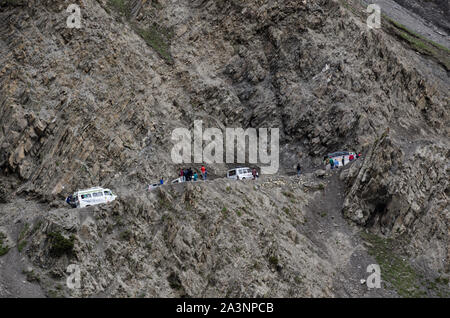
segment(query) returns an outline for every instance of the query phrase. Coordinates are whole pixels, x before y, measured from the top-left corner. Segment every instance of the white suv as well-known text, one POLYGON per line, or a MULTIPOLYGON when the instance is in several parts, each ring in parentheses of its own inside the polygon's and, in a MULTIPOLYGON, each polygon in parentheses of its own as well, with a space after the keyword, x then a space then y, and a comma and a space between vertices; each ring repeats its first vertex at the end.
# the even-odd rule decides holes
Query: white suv
POLYGON ((246 167, 238 168, 232 169, 227 172, 227 178, 231 179, 242 180, 247 179, 251 179, 253 178, 252 171, 250 168, 246 167))
POLYGON ((72 196, 72 201, 71 205, 75 207, 82 208, 89 206, 94 205, 105 203, 108 203, 115 200, 117 196, 113 194, 111 190, 99 187, 94 187, 96 188, 92 188, 75 192, 72 196))

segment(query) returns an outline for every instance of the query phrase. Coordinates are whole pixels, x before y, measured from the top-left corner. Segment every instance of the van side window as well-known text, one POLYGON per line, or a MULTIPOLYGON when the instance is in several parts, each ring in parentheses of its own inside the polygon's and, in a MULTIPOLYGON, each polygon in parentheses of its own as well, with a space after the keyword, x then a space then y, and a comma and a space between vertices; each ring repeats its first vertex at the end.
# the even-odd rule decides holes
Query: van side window
POLYGON ((85 195, 81 195, 82 200, 83 199, 87 199, 92 197, 91 194, 83 194, 85 195))
POLYGON ((233 176, 236 175, 236 170, 233 170, 229 171, 229 176, 233 176))
POLYGON ((96 192, 98 193, 93 193, 93 197, 98 197, 103 196, 101 192, 96 192))

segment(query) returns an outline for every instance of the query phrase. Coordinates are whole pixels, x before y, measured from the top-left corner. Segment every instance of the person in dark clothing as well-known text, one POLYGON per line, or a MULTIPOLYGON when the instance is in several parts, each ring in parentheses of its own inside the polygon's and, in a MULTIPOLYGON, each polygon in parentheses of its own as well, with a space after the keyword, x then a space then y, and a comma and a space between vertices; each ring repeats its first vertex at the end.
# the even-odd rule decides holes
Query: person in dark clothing
POLYGON ((164 179, 165 178, 161 177, 160 182, 161 185, 165 184, 164 183, 164 179))
POLYGON ((345 164, 345 156, 343 156, 342 159, 342 166, 346 165, 345 164))
POLYGON ((335 168, 334 167, 334 161, 331 157, 329 160, 331 169, 335 168))
POLYGON ((297 165, 297 176, 300 176, 301 172, 301 167, 299 163, 297 165))
POLYGON ((253 180, 257 179, 256 178, 257 172, 255 168, 253 168, 252 171, 253 180))
POLYGON ((73 196, 71 195, 69 195, 66 200, 66 201, 71 207, 75 208, 76 206, 75 200, 73 196))
POLYGON ((185 170, 181 169, 179 175, 182 179, 184 182, 185 180, 185 178, 184 171, 185 170))

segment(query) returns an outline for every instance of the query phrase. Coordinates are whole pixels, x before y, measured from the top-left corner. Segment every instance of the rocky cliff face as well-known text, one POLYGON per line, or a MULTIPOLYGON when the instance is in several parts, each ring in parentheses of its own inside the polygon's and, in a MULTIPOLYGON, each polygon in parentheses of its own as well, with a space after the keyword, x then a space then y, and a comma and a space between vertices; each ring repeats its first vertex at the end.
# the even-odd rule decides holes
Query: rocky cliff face
MULTIPOLYGON (((39 0, 34 2, 2 1, 0 16, 0 184, 1 224, 12 242, 19 244, 23 223, 36 225, 35 231, 25 230, 28 260, 43 277, 42 289, 48 294, 56 280, 61 280, 71 257, 82 264, 87 286, 81 291, 65 291, 77 296, 104 295, 137 297, 145 284, 145 296, 306 296, 363 295, 368 292, 342 281, 358 282, 369 257, 356 228, 343 221, 339 212, 359 226, 390 238, 408 241, 403 252, 419 263, 419 269, 429 271, 431 279, 448 279, 448 163, 449 155, 448 70, 425 56, 418 55, 383 30, 371 30, 340 1, 186 1, 182 0, 88 1, 39 0), (237 185, 241 195, 227 193, 227 186, 216 180, 207 190, 204 185, 181 188, 178 195, 158 191, 160 199, 143 193, 147 183, 160 177, 175 178, 178 167, 170 159, 172 129, 180 127, 191 127, 196 119, 202 119, 205 127, 280 127, 281 159, 280 175, 287 174, 300 159, 306 172, 318 168, 325 153, 341 149, 362 150, 365 158, 341 173, 340 179, 332 176, 316 191, 324 191, 333 206, 316 206, 315 217, 333 212, 347 230, 331 231, 330 237, 311 238, 312 234, 301 229, 306 201, 313 205, 316 199, 297 184, 287 214, 278 201, 284 185, 294 183, 290 179, 263 193, 249 185, 237 185), (73 190, 99 184, 117 189, 121 202, 79 213, 60 207, 59 201, 73 190), (49 250, 61 231, 71 247, 70 232, 74 235, 74 254, 57 257, 49 250), (74 1, 81 6, 82 29, 66 28, 67 6, 74 1), (233 200, 242 201, 249 197, 250 213, 244 219, 236 214, 241 208, 233 200), (343 255, 334 254, 335 241, 344 242, 343 255), (34 200, 30 207, 20 205, 23 199, 34 200), (252 283, 243 283, 248 274, 255 279, 252 283)), ((207 165, 211 175, 223 176, 227 165, 207 165)), ((312 174, 305 185, 318 182, 312 174)))
POLYGON ((448 195, 449 187, 448 180, 449 168, 448 163, 449 155, 448 148, 437 140, 433 142, 425 140, 411 141, 409 145, 403 149, 393 142, 391 138, 385 134, 374 146, 367 155, 367 159, 343 173, 341 177, 351 185, 344 203, 344 215, 359 224, 373 228, 378 232, 393 238, 404 237, 411 241, 406 247, 409 254, 413 255, 424 268, 438 268, 443 271, 448 271, 448 248, 449 226, 448 195), (435 242, 443 242, 442 246, 435 242))

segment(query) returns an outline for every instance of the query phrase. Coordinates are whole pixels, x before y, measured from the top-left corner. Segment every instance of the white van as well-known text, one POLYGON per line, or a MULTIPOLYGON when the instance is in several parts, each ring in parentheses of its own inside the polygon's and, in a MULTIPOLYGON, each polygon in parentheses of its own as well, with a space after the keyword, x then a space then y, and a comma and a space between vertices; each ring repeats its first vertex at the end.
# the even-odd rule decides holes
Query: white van
POLYGON ((227 172, 227 178, 231 179, 242 180, 247 179, 251 179, 253 178, 252 171, 250 168, 246 167, 242 167, 238 168, 232 169, 227 172))
POLYGON ((159 183, 153 183, 155 184, 150 184, 148 187, 148 191, 151 191, 155 189, 160 186, 162 185, 159 183))
POLYGON ((74 193, 72 197, 74 200, 74 206, 79 208, 83 208, 88 206, 106 203, 113 201, 118 197, 113 194, 111 190, 99 187, 95 187, 88 189, 84 190, 80 190, 74 193))
POLYGON ((180 177, 171 181, 172 184, 181 183, 185 182, 183 178, 184 177, 180 177))

